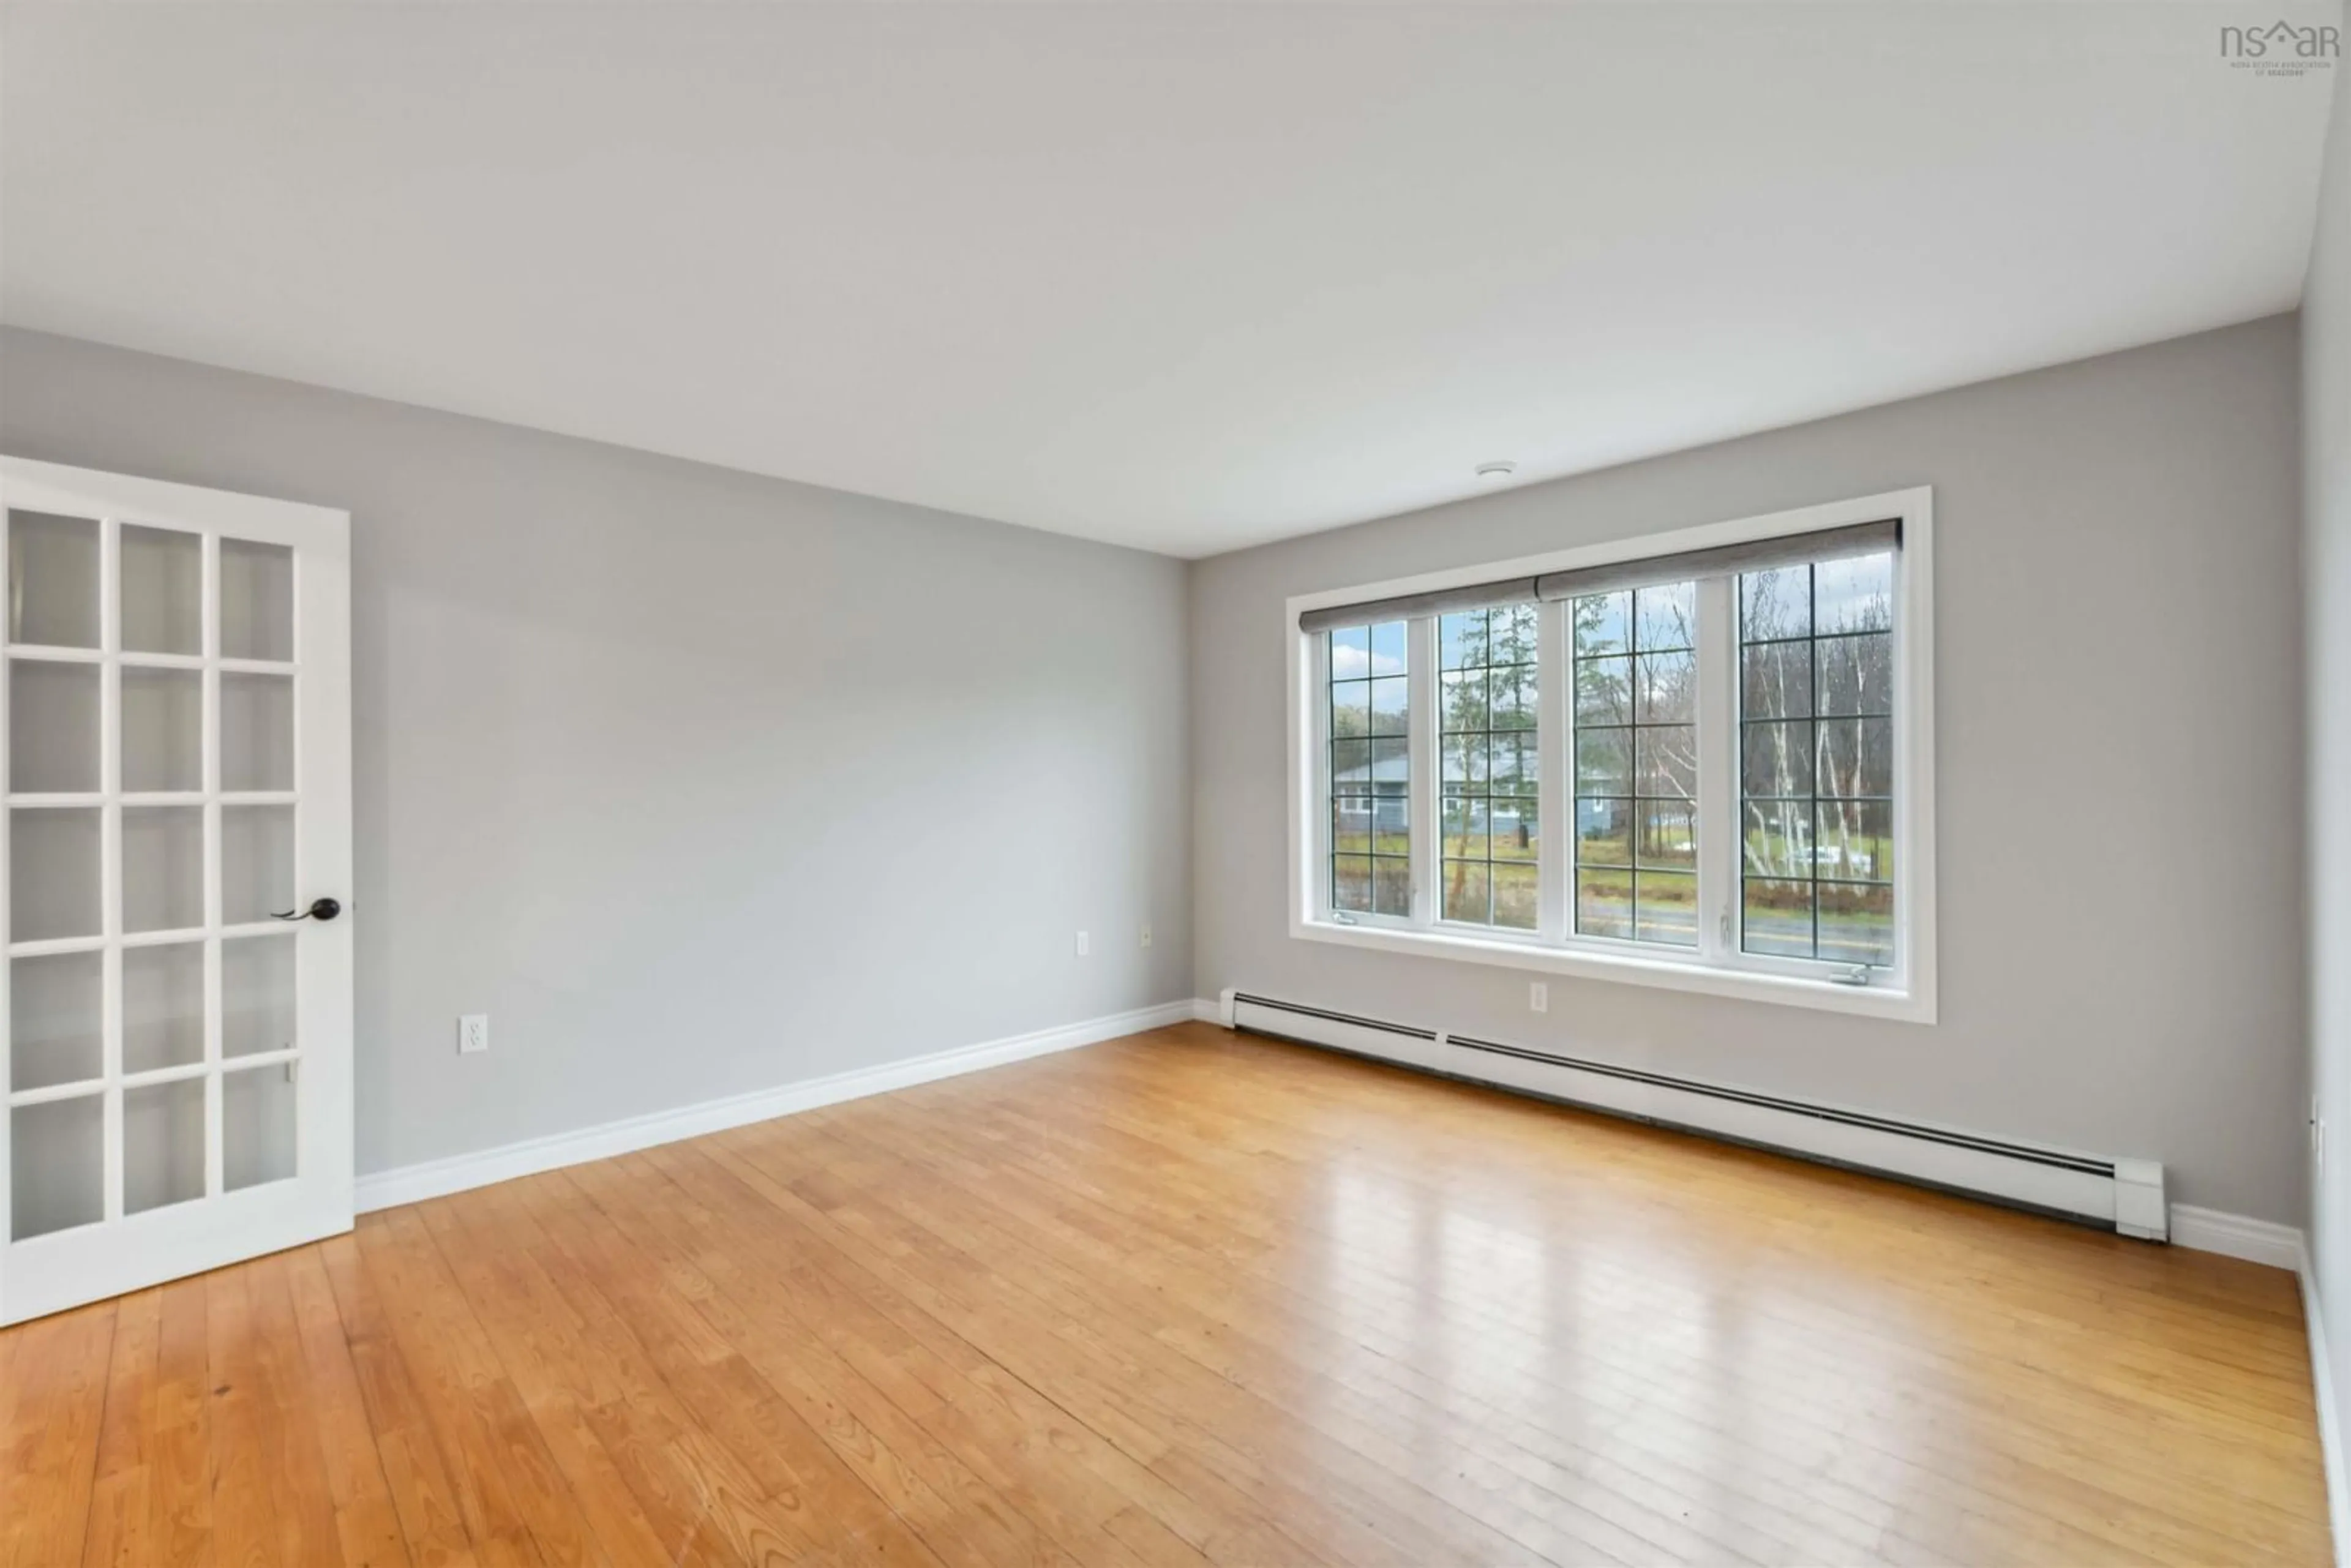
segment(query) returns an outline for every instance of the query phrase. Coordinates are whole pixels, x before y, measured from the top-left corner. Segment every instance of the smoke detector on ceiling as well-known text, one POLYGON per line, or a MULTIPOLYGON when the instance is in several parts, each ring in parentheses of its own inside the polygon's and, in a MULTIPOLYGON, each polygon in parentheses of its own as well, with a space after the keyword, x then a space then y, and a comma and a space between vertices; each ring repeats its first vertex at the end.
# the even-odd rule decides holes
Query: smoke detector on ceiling
POLYGON ((1478 480, 1484 485, 1498 485, 1509 482, 1517 470, 1515 463, 1505 460, 1496 460, 1479 464, 1475 471, 1478 480))

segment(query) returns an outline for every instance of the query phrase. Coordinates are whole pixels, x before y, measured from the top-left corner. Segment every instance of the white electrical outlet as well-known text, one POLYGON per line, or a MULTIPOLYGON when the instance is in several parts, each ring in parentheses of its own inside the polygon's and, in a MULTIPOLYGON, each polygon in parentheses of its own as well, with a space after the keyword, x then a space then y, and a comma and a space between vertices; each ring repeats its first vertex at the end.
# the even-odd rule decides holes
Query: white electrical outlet
POLYGON ((485 1053, 490 1049, 488 1015, 461 1015, 458 1032, 458 1049, 460 1053, 485 1053))
POLYGON ((1144 923, 1140 929, 1140 939, 1139 944, 1142 948, 1147 949, 1151 947, 1153 943, 1153 932, 1150 925, 1144 923))
POLYGON ((1090 936, 1088 932, 1081 930, 1075 934, 1075 954, 1081 958, 1090 955, 1090 936))
POLYGON ((1530 982, 1529 1003, 1531 1010, 1536 1013, 1546 1013, 1548 1009, 1548 988, 1545 982, 1530 982))

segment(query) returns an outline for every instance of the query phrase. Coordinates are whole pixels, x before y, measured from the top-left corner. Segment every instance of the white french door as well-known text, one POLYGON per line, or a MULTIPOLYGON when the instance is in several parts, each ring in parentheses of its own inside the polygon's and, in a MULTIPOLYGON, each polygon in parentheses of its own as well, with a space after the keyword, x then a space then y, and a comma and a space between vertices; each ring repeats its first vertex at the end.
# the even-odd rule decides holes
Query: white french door
POLYGON ((341 511, 0 457, 5 678, 0 682, 0 786, 7 815, 0 857, 0 1325, 347 1230, 353 1221, 352 992, 350 865, 349 516, 341 511))

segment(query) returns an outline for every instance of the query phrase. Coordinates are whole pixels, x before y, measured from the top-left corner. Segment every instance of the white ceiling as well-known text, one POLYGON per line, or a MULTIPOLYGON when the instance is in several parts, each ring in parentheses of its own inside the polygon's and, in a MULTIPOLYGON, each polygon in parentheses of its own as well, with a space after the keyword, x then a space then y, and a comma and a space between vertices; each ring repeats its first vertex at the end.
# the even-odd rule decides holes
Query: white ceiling
POLYGON ((2330 80, 2260 78, 2219 59, 2217 26, 2279 10, 2188 5, 1797 5, 1515 6, 9 6, 0 28, 0 319, 1190 557, 1461 497, 1489 457, 1547 477, 2292 308, 2300 297, 2330 80))

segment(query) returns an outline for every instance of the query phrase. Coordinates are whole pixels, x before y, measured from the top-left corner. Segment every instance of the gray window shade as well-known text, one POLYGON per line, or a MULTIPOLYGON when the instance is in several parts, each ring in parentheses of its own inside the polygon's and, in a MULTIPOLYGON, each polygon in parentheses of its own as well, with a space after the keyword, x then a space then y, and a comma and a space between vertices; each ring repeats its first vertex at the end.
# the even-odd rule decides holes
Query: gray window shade
POLYGON ((1712 577, 1806 562, 1839 559, 1898 549, 1900 542, 1900 519, 1888 519, 1544 574, 1311 610, 1300 613, 1299 629, 1309 633, 1338 626, 1449 613, 1532 600, 1557 601, 1626 588, 1712 577))
POLYGON ((1899 548, 1899 519, 1885 520, 1545 574, 1536 580, 1537 596, 1543 601, 1559 601, 1627 588, 1723 576, 1784 566, 1874 554, 1899 548))
POLYGON ((1301 632, 1313 632, 1337 627, 1460 612, 1499 605, 1533 601, 1537 597, 1537 579, 1528 577, 1301 612, 1299 622, 1301 632))

